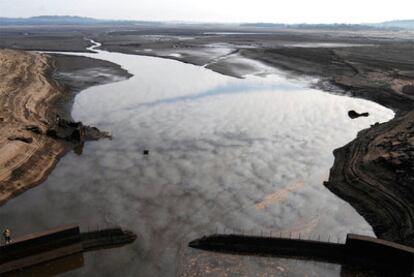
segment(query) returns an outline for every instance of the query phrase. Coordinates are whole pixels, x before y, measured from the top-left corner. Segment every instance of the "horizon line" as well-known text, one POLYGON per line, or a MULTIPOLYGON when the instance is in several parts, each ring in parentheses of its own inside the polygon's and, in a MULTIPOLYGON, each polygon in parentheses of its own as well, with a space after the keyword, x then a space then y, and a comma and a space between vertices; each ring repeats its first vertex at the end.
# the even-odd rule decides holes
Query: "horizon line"
POLYGON ((88 19, 102 21, 122 21, 141 22, 164 23, 189 24, 221 24, 225 25, 244 24, 263 24, 286 25, 362 25, 381 24, 398 21, 414 21, 414 18, 410 19, 396 19, 377 22, 369 22, 351 23, 341 22, 319 23, 300 22, 292 23, 275 22, 265 21, 245 21, 231 22, 215 21, 211 21, 177 20, 157 20, 135 19, 113 19, 93 17, 79 15, 75 15, 63 14, 62 15, 56 14, 44 14, 40 15, 35 15, 27 17, 18 17, 0 16, 1 19, 18 19, 22 20, 35 18, 42 17, 68 17, 88 19))

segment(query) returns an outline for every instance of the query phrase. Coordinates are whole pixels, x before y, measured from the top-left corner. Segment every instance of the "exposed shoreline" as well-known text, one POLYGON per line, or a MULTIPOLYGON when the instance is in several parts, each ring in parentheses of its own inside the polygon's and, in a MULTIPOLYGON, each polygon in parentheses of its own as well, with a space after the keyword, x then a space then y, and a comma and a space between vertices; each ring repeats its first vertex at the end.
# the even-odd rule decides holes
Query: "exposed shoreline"
POLYGON ((330 172, 329 181, 325 182, 325 186, 356 209, 369 223, 379 238, 414 246, 414 191, 412 187, 414 180, 414 96, 409 91, 413 88, 414 80, 412 73, 412 49, 408 47, 401 50, 401 56, 394 55, 392 60, 387 56, 389 49, 376 49, 377 57, 363 49, 358 54, 346 49, 281 49, 267 50, 268 54, 259 54, 254 51, 247 51, 247 55, 300 75, 315 75, 320 77, 321 81, 318 86, 324 91, 339 88, 355 97, 366 99, 375 102, 391 109, 395 112, 395 117, 390 121, 380 124, 376 124, 367 129, 360 131, 355 139, 346 145, 334 151, 335 160, 330 172), (395 58, 407 57, 408 61, 403 62, 395 58))
POLYGON ((414 181, 414 111, 400 116, 397 116, 391 121, 373 126, 358 133, 358 137, 348 144, 334 151, 335 161, 330 173, 329 181, 325 183, 326 187, 352 205, 370 224, 379 238, 385 239, 412 246, 414 245, 414 197, 412 185, 414 181))
MULTIPOLYGON (((242 35, 206 35, 204 30, 149 29, 145 30, 116 30, 109 32, 104 29, 95 30, 84 30, 71 39, 71 47, 59 46, 59 50, 68 51, 83 49, 85 42, 84 37, 90 37, 103 43, 101 49, 128 54, 143 55, 172 59, 187 63, 203 66, 226 75, 241 77, 243 72, 254 70, 249 65, 245 65, 237 59, 247 59, 260 62, 274 68, 280 69, 302 76, 314 76, 320 79, 319 88, 326 91, 336 91, 339 87, 345 93, 375 102, 393 110, 396 114, 394 119, 388 122, 376 125, 360 132, 355 140, 335 151, 335 161, 328 181, 325 185, 334 193, 348 202, 372 225, 377 237, 411 245, 414 244, 413 222, 414 218, 414 189, 409 185, 413 183, 414 139, 414 112, 414 43, 411 37, 398 37, 388 33, 377 33, 373 34, 340 32, 309 32, 281 31, 265 35, 259 34, 246 37, 242 35), (319 42, 359 44, 359 47, 302 47, 285 45, 310 44, 319 42), (218 52, 216 46, 228 47, 228 51, 218 52)), ((33 35, 36 45, 45 50, 57 49, 52 38, 33 35)), ((28 48, 27 44, 21 44, 22 36, 18 33, 9 32, 10 38, 7 43, 17 41, 16 47, 28 48)), ((67 38, 67 33, 62 33, 55 36, 67 38)))
POLYGON ((48 57, 44 55, 26 53, 3 49, 0 53, 0 61, 2 69, 0 87, 2 88, 0 100, 3 108, 0 114, 2 119, 0 146, 2 154, 0 158, 1 169, 0 176, 1 191, 0 196, 0 204, 4 204, 9 199, 42 182, 55 166, 58 160, 67 150, 67 145, 62 141, 58 141, 43 135, 34 133, 24 128, 31 125, 38 126, 44 134, 50 121, 53 122, 53 104, 62 92, 64 88, 47 77, 52 70, 48 57), (21 139, 25 138, 26 142, 21 139))
MULTIPOLYGON (((113 81, 106 78, 91 78, 87 81, 81 82, 76 79, 76 69, 62 57, 43 54, 4 49, 0 51, 0 64, 2 69, 0 73, 0 104, 2 108, 0 112, 1 123, 0 128, 0 149, 2 153, 0 157, 0 206, 12 198, 43 182, 54 168, 59 160, 64 154, 78 146, 76 142, 51 137, 47 133, 56 123, 56 114, 70 120, 71 107, 76 93, 92 85, 107 83, 113 81), (66 79, 61 74, 69 71, 74 75, 66 79), (77 87, 71 84, 70 80, 76 81, 77 87)), ((108 62, 90 62, 86 57, 73 57, 71 63, 77 63, 77 67, 84 69, 91 68, 110 68, 118 77, 126 78, 130 76, 127 72, 119 67, 108 62)))
POLYGON ((316 71, 322 78, 319 88, 330 91, 331 87, 324 87, 327 83, 340 88, 353 96, 366 99, 375 102, 391 109, 395 112, 395 117, 388 122, 374 125, 367 129, 361 131, 355 139, 346 145, 334 151, 335 158, 326 187, 353 206, 369 223, 378 237, 384 239, 414 246, 414 192, 411 186, 414 182, 414 111, 414 96, 405 92, 413 87, 414 80, 408 70, 413 66, 409 63, 382 60, 381 52, 386 50, 377 49, 379 58, 369 56, 363 57, 357 57, 343 49, 329 50, 320 49, 309 51, 298 49, 291 49, 287 51, 273 51, 269 54, 261 57, 268 57, 274 65, 294 72, 303 75, 316 71), (335 69, 332 68, 332 61, 322 65, 318 59, 309 65, 304 64, 311 55, 316 56, 322 54, 335 63, 335 69), (306 55, 303 59, 297 58, 301 55, 306 55))
MULTIPOLYGON (((212 70, 227 75, 240 78, 244 76, 234 69, 244 65, 242 59, 248 59, 261 62, 268 66, 289 72, 297 76, 313 76, 319 78, 318 89, 330 92, 351 94, 351 96, 368 100, 389 108, 395 112, 395 116, 391 121, 375 125, 368 129, 361 131, 353 141, 334 151, 335 160, 330 173, 329 181, 325 182, 325 186, 356 209, 372 226, 376 235, 380 238, 408 245, 414 245, 414 190, 410 184, 414 183, 414 110, 414 53, 413 45, 409 43, 399 45, 391 44, 368 45, 355 48, 351 47, 324 47, 320 48, 288 47, 256 48, 243 48, 233 51, 241 61, 224 59, 206 66, 206 60, 195 56, 197 52, 203 52, 202 48, 194 47, 192 55, 177 57, 163 55, 165 49, 158 49, 148 53, 141 52, 145 45, 139 46, 138 53, 130 47, 115 44, 110 40, 110 45, 102 43, 102 48, 109 51, 166 58, 197 65, 203 65, 212 70)), ((255 71, 247 66, 244 72, 255 71)), ((175 41, 174 46, 179 54, 179 47, 175 41)))

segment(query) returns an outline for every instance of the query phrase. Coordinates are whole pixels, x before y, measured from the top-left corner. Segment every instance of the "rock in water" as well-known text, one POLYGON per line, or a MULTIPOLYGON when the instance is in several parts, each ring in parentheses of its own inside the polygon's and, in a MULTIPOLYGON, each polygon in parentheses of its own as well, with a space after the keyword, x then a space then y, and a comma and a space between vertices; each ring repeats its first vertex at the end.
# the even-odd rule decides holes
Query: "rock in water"
POLYGON ((369 115, 369 113, 367 112, 363 113, 359 113, 353 110, 351 110, 348 112, 348 116, 352 119, 355 119, 361 117, 368 117, 369 115))

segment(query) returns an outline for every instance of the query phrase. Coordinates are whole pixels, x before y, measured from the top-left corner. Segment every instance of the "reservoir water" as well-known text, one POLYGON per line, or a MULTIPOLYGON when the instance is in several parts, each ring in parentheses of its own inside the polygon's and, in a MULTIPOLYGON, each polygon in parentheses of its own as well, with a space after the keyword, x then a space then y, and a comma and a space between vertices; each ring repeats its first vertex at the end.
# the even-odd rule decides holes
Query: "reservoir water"
POLYGON ((79 224, 83 230, 119 225, 136 233, 139 239, 133 244, 125 247, 85 254, 85 266, 64 275, 69 276, 263 276, 277 275, 302 276, 304 272, 310 272, 309 276, 340 275, 341 266, 274 259, 213 254, 186 248, 191 239, 216 232, 237 232, 301 237, 325 240, 343 241, 348 232, 374 236, 370 226, 351 206, 334 195, 323 186, 333 162, 333 150, 346 144, 356 137, 358 131, 378 122, 388 121, 394 116, 390 110, 368 101, 331 94, 310 88, 314 80, 292 78, 274 70, 265 76, 247 76, 243 79, 228 77, 203 68, 171 60, 98 51, 98 53, 84 55, 117 63, 134 75, 131 79, 87 89, 76 97, 72 114, 74 119, 112 133, 113 139, 86 143, 81 156, 71 152, 60 160, 56 168, 43 184, 10 201, 0 209, 1 224, 10 228, 17 235, 38 231, 69 223, 79 224), (348 110, 371 113, 368 118, 348 119, 348 110), (143 150, 150 150, 149 156, 143 156, 143 150))

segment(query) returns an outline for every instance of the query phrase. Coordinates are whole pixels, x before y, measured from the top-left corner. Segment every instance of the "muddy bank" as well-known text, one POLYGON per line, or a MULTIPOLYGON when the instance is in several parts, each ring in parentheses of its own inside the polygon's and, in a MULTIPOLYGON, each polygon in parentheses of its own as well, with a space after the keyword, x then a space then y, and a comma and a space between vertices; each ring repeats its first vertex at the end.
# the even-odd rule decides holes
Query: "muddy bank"
POLYGON ((67 118, 71 119, 71 107, 76 94, 92 86, 101 85, 123 80, 130 78, 132 75, 125 70, 119 65, 107 61, 80 56, 75 56, 59 54, 47 54, 52 57, 53 66, 55 69, 51 77, 65 87, 65 93, 59 100, 58 104, 60 113, 64 115, 67 118))
POLYGON ((45 26, 42 28, 38 28, 34 26, 16 27, 12 27, 8 28, 4 26, 0 29, 0 48, 16 49, 21 50, 57 51, 81 52, 85 52, 90 43, 87 40, 83 39, 83 34, 80 32, 85 29, 81 27, 77 28, 66 28, 64 27, 56 28, 56 26, 45 26))
POLYGON ((361 131, 356 139, 347 145, 334 151, 335 162, 330 174, 329 182, 325 184, 329 189, 352 205, 372 225, 377 237, 409 245, 414 245, 414 191, 413 187, 414 181, 414 112, 410 112, 403 116, 399 116, 389 122, 376 125, 369 129, 361 131))
MULTIPOLYGON (((89 86, 113 81, 113 77, 97 78, 95 75, 81 83, 72 78, 75 68, 71 67, 59 56, 53 57, 43 54, 33 53, 11 50, 0 50, 0 62, 1 66, 0 77, 0 130, 0 149, 2 154, 0 158, 0 205, 4 204, 9 199, 42 182, 55 166, 61 156, 70 150, 80 146, 84 140, 97 139, 106 135, 95 128, 71 121, 70 114, 71 104, 77 92, 89 86), (71 84, 75 80, 76 87, 71 84)), ((95 64, 89 59, 78 57, 74 57, 73 61, 86 70, 91 67, 106 70, 108 66, 113 69, 111 73, 116 73, 119 78, 128 78, 128 73, 108 62, 95 64)))
POLYGON ((242 51, 242 55, 297 74, 319 77, 321 80, 319 85, 322 89, 339 93, 344 93, 376 102, 393 110, 398 114, 403 114, 413 109, 414 98, 412 94, 407 93, 407 89, 413 85, 414 81, 414 46, 410 44, 403 44, 399 45, 382 45, 362 47, 340 48, 305 48, 301 47, 265 49, 246 49, 242 51))

